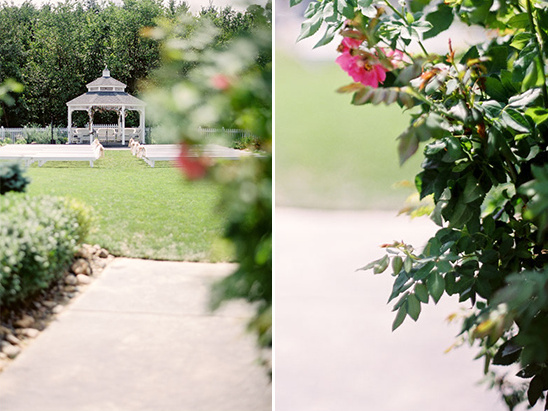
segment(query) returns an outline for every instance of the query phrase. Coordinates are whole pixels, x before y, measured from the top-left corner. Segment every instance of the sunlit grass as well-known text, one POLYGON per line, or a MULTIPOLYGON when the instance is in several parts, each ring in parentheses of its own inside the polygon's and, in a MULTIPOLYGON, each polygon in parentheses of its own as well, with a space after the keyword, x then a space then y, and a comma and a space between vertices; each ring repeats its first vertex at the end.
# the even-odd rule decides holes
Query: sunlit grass
POLYGON ((210 261, 231 260, 231 253, 226 245, 219 240, 223 225, 223 213, 217 207, 221 187, 211 182, 186 182, 179 171, 163 161, 152 168, 130 154, 129 150, 107 150, 105 158, 95 162, 92 169, 87 162, 48 162, 42 167, 33 166, 27 171, 33 182, 27 187, 30 195, 43 194, 75 197, 92 207, 97 218, 95 230, 87 241, 100 244, 114 254, 130 257, 195 261, 210 261))
POLYGON ((337 94, 336 89, 353 81, 334 64, 311 63, 304 65, 278 52, 276 58, 276 200, 279 205, 331 208, 399 208, 411 191, 392 187, 401 180, 413 180, 419 169, 420 158, 413 158, 403 167, 399 167, 396 138, 408 125, 408 116, 397 106, 351 106, 351 94, 337 94))

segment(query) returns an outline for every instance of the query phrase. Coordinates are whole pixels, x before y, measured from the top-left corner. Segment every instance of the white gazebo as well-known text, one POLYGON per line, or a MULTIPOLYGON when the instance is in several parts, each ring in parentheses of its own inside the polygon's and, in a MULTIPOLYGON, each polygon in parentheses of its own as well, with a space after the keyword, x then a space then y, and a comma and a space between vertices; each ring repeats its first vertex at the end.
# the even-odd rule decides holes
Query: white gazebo
POLYGON ((66 103, 68 107, 68 140, 69 144, 73 142, 73 136, 77 136, 79 132, 85 131, 83 135, 88 136, 90 144, 93 140, 92 136, 97 132, 93 127, 93 116, 96 111, 101 110, 116 111, 118 114, 118 123, 115 133, 115 140, 125 144, 127 137, 136 136, 144 145, 145 139, 145 103, 141 100, 125 92, 126 86, 125 84, 111 77, 108 68, 105 68, 101 77, 86 85, 88 89, 87 93, 81 95, 66 103), (72 127, 72 113, 75 111, 86 111, 89 116, 89 129, 77 129, 72 127), (125 115, 128 110, 139 112, 140 124, 139 129, 125 129, 125 115))

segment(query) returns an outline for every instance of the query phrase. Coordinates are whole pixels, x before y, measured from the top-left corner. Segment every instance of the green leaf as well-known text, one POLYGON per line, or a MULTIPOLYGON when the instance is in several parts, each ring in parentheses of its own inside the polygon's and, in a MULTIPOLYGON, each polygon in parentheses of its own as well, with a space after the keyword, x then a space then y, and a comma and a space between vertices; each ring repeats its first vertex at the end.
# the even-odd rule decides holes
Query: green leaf
POLYGON ((529 90, 535 87, 541 86, 543 80, 542 71, 542 67, 539 62, 538 58, 536 58, 531 61, 526 70, 522 85, 522 90, 529 90))
POLYGON ((410 317, 415 321, 418 319, 421 311, 421 304, 416 295, 414 294, 410 294, 407 299, 407 312, 410 317))
POLYGON ((507 126, 512 129, 520 133, 529 133, 531 132, 529 124, 523 115, 516 110, 512 109, 507 109, 502 112, 502 119, 507 126))
POLYGON ((530 406, 533 407, 541 396, 544 389, 543 379, 541 375, 536 375, 531 381, 527 393, 528 401, 530 406))
POLYGON ((435 272, 430 275, 430 276, 427 280, 427 286, 428 290, 434 301, 437 304, 443 294, 445 287, 445 282, 443 277, 439 273, 435 272))
POLYGON ((347 18, 347 19, 351 19, 354 18, 354 9, 355 5, 353 1, 354 0, 335 0, 336 2, 337 10, 339 14, 347 18))
POLYGON ((324 34, 320 40, 315 44, 314 48, 320 47, 325 45, 331 42, 342 25, 343 24, 341 21, 340 23, 333 25, 328 26, 324 34))
POLYGON ((452 8, 442 2, 435 11, 426 15, 426 21, 432 24, 432 28, 423 34, 423 38, 428 39, 436 36, 450 27, 453 21, 454 16, 452 10, 452 8))
POLYGON ((433 261, 428 261, 420 268, 417 271, 413 276, 416 281, 419 281, 424 279, 428 277, 434 268, 435 266, 435 262, 433 261))
POLYGON ((520 94, 514 96, 509 99, 508 104, 509 107, 520 108, 524 108, 532 104, 541 94, 541 88, 536 88, 534 89, 528 90, 520 94))
POLYGON ((452 201, 453 206, 451 209, 449 206, 444 209, 443 214, 446 220, 450 222, 450 227, 455 228, 460 228, 464 226, 468 222, 472 216, 469 205, 462 201, 452 201))
POLYGON ((394 321, 392 325, 392 331, 395 331, 403 322, 407 314, 406 308, 403 304, 399 309, 397 313, 394 321))
POLYGON ((377 265, 373 267, 373 273, 375 274, 379 274, 385 271, 387 268, 389 264, 390 260, 387 254, 384 257, 379 260, 377 265))
POLYGON ((295 6, 299 4, 304 0, 290 0, 290 7, 291 7, 295 6))
POLYGON ((519 33, 515 35, 510 44, 510 45, 518 50, 522 50, 530 41, 534 39, 534 35, 528 32, 522 32, 524 33, 519 33))
POLYGON ((478 181, 472 174, 468 174, 466 181, 466 183, 462 197, 465 203, 470 203, 484 196, 485 194, 478 181))
POLYGON ((404 269, 406 273, 410 273, 413 267, 413 259, 409 256, 408 255, 404 261, 404 269))
MULTIPOLYGON (((400 271, 400 272, 393 284, 392 291, 388 301, 389 302, 391 301, 403 292, 407 290, 411 286, 411 282, 408 283, 409 277, 405 271, 400 271)), ((396 310, 399 307, 395 307, 396 310)))
POLYGON ((386 256, 385 256, 381 258, 373 261, 369 263, 365 266, 358 269, 356 270, 358 271, 362 270, 365 271, 371 269, 372 269, 380 264, 388 257, 386 256))
POLYGON ((488 118, 493 119, 498 118, 503 108, 503 104, 497 101, 493 100, 488 100, 481 103, 481 106, 483 109, 488 118))
POLYGON ((374 0, 358 0, 358 6, 363 15, 369 18, 373 18, 377 16, 377 11, 376 7, 372 4, 374 0))
POLYGON ((400 272, 403 266, 403 260, 401 256, 395 256, 392 260, 392 267, 394 275, 398 275, 400 272))
POLYGON ((492 77, 487 77, 484 84, 485 86, 485 92, 492 98, 499 101, 505 101, 507 98, 507 93, 501 81, 496 78, 492 77))
POLYGON ((509 340, 504 343, 498 350, 493 359, 493 365, 500 365, 507 366, 516 363, 519 359, 522 349, 522 347, 516 344, 513 340, 509 340))
POLYGON ((400 165, 403 165, 417 150, 419 146, 419 140, 416 134, 416 130, 412 125, 407 130, 402 133, 398 138, 399 141, 398 148, 399 159, 400 165))
POLYGON ((530 108, 526 110, 525 114, 532 118, 535 123, 537 126, 543 123, 548 120, 548 109, 543 108, 539 107, 533 107, 535 108, 530 108))
POLYGON ((429 296, 428 292, 427 287, 424 283, 417 282, 414 288, 414 292, 418 299, 423 303, 428 303, 429 296))
POLYGON ((307 20, 302 23, 301 28, 300 34, 297 39, 299 41, 309 37, 313 35, 318 31, 321 26, 323 22, 321 15, 318 14, 313 17, 307 20))
POLYGON ((529 18, 527 13, 523 13, 517 14, 513 16, 509 19, 507 24, 511 27, 520 29, 521 28, 529 28, 530 24, 529 18))

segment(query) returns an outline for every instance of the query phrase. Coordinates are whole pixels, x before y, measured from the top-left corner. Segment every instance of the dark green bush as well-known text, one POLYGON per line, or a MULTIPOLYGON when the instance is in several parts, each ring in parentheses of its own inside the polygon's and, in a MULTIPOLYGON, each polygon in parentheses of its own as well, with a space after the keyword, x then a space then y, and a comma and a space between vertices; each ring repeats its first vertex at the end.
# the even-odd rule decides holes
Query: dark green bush
POLYGON ((88 213, 86 207, 76 206, 65 199, 45 196, 35 197, 13 193, 0 197, 0 306, 8 306, 21 302, 41 290, 48 288, 55 280, 59 279, 71 261, 79 243, 83 241, 87 229, 88 213))
POLYGON ((26 186, 30 183, 30 179, 24 176, 24 170, 18 162, 12 162, 8 163, 0 163, 0 196, 10 191, 21 192, 25 191, 26 186))

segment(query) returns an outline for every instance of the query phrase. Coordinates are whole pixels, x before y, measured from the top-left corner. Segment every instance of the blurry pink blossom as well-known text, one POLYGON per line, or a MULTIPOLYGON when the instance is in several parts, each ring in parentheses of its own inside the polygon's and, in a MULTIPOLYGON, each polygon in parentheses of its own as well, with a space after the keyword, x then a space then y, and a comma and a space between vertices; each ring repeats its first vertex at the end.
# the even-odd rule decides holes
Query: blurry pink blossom
POLYGON ((196 180, 205 177, 210 166, 210 162, 209 158, 203 157, 197 157, 190 153, 190 149, 188 144, 182 142, 180 153, 176 161, 177 165, 183 172, 189 180, 196 180))
POLYGON ((230 79, 225 75, 223 74, 216 74, 210 78, 210 82, 212 87, 219 90, 223 91, 228 89, 231 85, 230 79))

